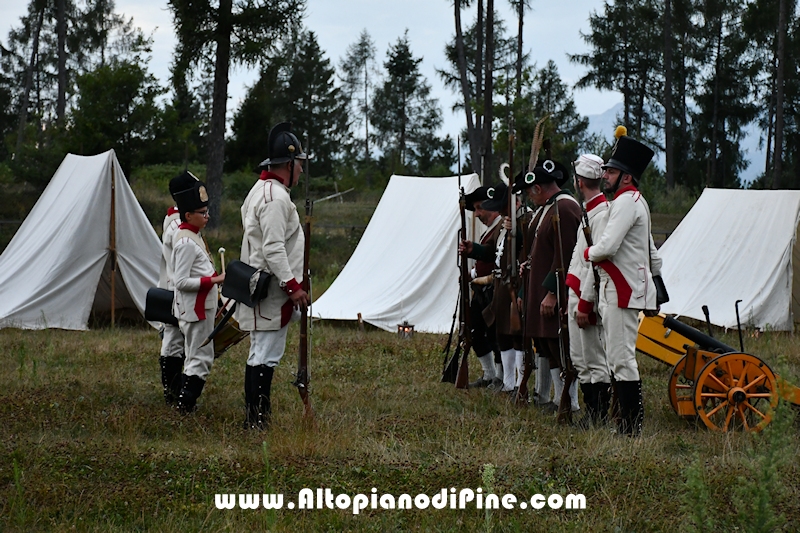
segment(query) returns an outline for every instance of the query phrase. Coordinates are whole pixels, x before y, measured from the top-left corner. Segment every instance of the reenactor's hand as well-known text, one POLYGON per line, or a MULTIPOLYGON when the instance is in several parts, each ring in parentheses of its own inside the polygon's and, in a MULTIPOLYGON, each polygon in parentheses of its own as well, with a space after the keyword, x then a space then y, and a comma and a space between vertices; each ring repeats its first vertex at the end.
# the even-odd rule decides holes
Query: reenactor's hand
POLYGON ((299 308, 303 309, 307 307, 310 303, 310 299, 308 295, 304 290, 301 289, 294 292, 289 296, 292 301, 295 308, 299 308))
POLYGON ((555 294, 549 291, 543 299, 540 305, 540 312, 545 318, 550 318, 556 315, 557 298, 555 294))
POLYGON ((458 252, 462 255, 468 255, 472 253, 473 249, 473 243, 467 240, 463 240, 459 242, 458 248, 458 252))
POLYGON ((522 299, 518 297, 516 300, 518 310, 521 314, 524 312, 523 309, 523 303, 522 299))
POLYGON ((590 314, 585 312, 577 311, 575 316, 577 324, 579 328, 584 329, 590 326, 591 324, 590 318, 590 314))
POLYGON ((211 282, 215 284, 220 284, 224 281, 225 277, 225 272, 221 274, 216 276, 211 277, 211 282))
POLYGON ((510 217, 504 215, 503 220, 503 228, 507 231, 511 231, 512 227, 511 226, 511 221, 510 217))
POLYGON ((524 277, 525 276, 525 272, 529 269, 530 265, 530 260, 527 260, 520 264, 519 269, 519 273, 520 277, 524 277))

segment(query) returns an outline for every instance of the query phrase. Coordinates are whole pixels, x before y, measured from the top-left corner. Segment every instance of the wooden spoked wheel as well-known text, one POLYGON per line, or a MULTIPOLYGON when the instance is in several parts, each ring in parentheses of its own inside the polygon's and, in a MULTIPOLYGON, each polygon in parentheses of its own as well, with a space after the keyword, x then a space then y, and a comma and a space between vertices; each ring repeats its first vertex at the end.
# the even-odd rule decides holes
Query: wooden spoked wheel
POLYGON ((694 394, 694 404, 698 415, 708 428, 719 431, 741 428, 747 431, 760 431, 770 422, 778 402, 777 381, 771 369, 759 358, 748 354, 738 353, 729 353, 715 358, 705 365, 696 378, 694 394))
POLYGON ((694 408, 693 392, 694 392, 693 382, 685 378, 684 374, 686 363, 686 357, 685 355, 678 360, 673 368, 668 385, 668 392, 670 403, 677 414, 685 418, 694 418, 697 414, 694 408))

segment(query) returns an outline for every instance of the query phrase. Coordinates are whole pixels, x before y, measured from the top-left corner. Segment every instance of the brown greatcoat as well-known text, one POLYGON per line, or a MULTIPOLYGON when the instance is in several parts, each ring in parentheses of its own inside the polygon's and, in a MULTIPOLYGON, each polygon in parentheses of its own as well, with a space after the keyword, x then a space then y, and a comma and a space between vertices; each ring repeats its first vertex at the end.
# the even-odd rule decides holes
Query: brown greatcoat
POLYGON ((554 277, 557 269, 563 265, 563 271, 559 280, 561 296, 561 312, 566 314, 567 304, 567 289, 564 282, 577 237, 577 232, 581 218, 581 211, 578 203, 562 192, 550 199, 543 209, 539 210, 527 228, 527 240, 531 245, 530 255, 531 261, 528 273, 526 303, 526 321, 525 336, 533 338, 558 338, 558 321, 556 316, 546 318, 540 314, 540 304, 548 292, 547 286, 554 287, 554 277), (558 242, 553 223, 553 217, 556 212, 555 205, 550 204, 558 197, 562 251, 561 264, 557 259, 556 249, 558 242))

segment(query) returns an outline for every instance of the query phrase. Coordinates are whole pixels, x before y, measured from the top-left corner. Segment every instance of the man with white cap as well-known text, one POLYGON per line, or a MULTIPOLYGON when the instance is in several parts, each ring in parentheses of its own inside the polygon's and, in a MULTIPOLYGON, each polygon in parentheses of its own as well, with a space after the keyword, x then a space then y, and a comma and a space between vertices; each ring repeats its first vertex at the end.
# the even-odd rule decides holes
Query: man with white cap
POLYGON ((610 376, 604 348, 602 324, 594 308, 599 287, 599 278, 594 266, 583 258, 584 250, 588 247, 587 241, 601 235, 606 225, 609 205, 601 190, 601 184, 603 159, 593 154, 583 154, 573 163, 575 188, 584 206, 582 219, 565 283, 570 289, 568 299, 568 321, 570 337, 570 353, 583 394, 586 413, 577 424, 585 429, 603 423, 607 418, 611 394, 610 376), (576 313, 580 309, 589 314, 589 324, 581 328, 576 321, 576 313))
MULTIPOLYGON (((601 279, 599 295, 599 313, 602 317, 608 364, 615 381, 620 407, 619 433, 631 436, 641 435, 644 412, 642 396, 642 384, 635 355, 639 311, 657 312, 658 306, 654 277, 660 276, 661 261, 652 239, 649 206, 636 186, 654 154, 649 147, 627 136, 623 128, 618 128, 618 138, 609 160, 603 167, 604 192, 614 196, 608 211, 608 221, 602 234, 597 236, 595 243, 584 251, 584 258, 599 266, 601 279)), ((575 319, 583 327, 589 323, 589 314, 579 310, 575 319)))

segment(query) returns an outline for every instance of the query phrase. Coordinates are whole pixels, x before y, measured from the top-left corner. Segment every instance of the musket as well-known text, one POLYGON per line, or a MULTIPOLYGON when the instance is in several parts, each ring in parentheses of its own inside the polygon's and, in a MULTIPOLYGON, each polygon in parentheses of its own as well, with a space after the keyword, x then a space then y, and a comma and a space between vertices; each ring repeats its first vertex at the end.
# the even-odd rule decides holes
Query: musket
MULTIPOLYGON (((528 287, 528 277, 527 275, 522 278, 523 287, 522 308, 522 329, 524 348, 523 371, 522 376, 515 400, 516 404, 521 406, 530 404, 528 388, 528 382, 533 370, 535 369, 533 348, 528 341, 527 328, 527 317, 525 311, 527 307, 528 287)), ((531 149, 531 155, 528 164, 527 172, 532 172, 536 165, 543 140, 543 131, 541 131, 541 126, 549 115, 539 120, 535 126, 531 149)), ((523 264, 529 264, 531 257, 531 245, 527 228, 523 229, 523 249, 526 259, 523 264)))
MULTIPOLYGON (((509 181, 507 190, 508 196, 508 215, 510 219, 511 229, 505 233, 505 248, 508 252, 508 262, 503 280, 508 289, 511 301, 509 314, 510 328, 512 334, 522 334, 522 319, 516 301, 519 288, 519 276, 517 260, 517 220, 516 195, 512 193, 513 184, 513 166, 509 166, 509 181)), ((514 133, 509 131, 509 142, 512 146, 509 152, 513 154, 514 133)))
POLYGON ((562 368, 562 373, 564 380, 564 384, 561 395, 557 417, 557 423, 571 423, 571 402, 569 390, 577 376, 577 372, 572 363, 568 348, 568 328, 565 322, 566 315, 563 313, 562 288, 565 282, 565 276, 560 218, 558 206, 558 198, 556 198, 554 204, 555 211, 552 220, 553 225, 556 236, 556 251, 558 264, 556 270, 556 291, 557 305, 556 314, 558 322, 558 335, 559 351, 562 368))
MULTIPOLYGON (((308 369, 309 353, 309 346, 308 337, 310 308, 301 308, 300 333, 299 343, 298 364, 294 386, 297 387, 304 406, 304 419, 314 419, 314 412, 310 402, 309 391, 310 374, 308 369)), ((302 289, 311 297, 310 267, 311 227, 313 204, 309 196, 310 173, 306 167, 305 193, 304 246, 302 289)))
MULTIPOLYGON (((472 345, 469 311, 469 275, 467 258, 459 254, 460 268, 460 299, 459 348, 462 353, 455 385, 458 389, 468 389, 469 381, 468 355, 472 345)), ((458 152, 459 167, 458 182, 460 193, 459 202, 461 226, 459 236, 461 241, 467 241, 466 222, 466 202, 464 189, 461 185, 460 156, 460 140, 458 146, 458 152)))

